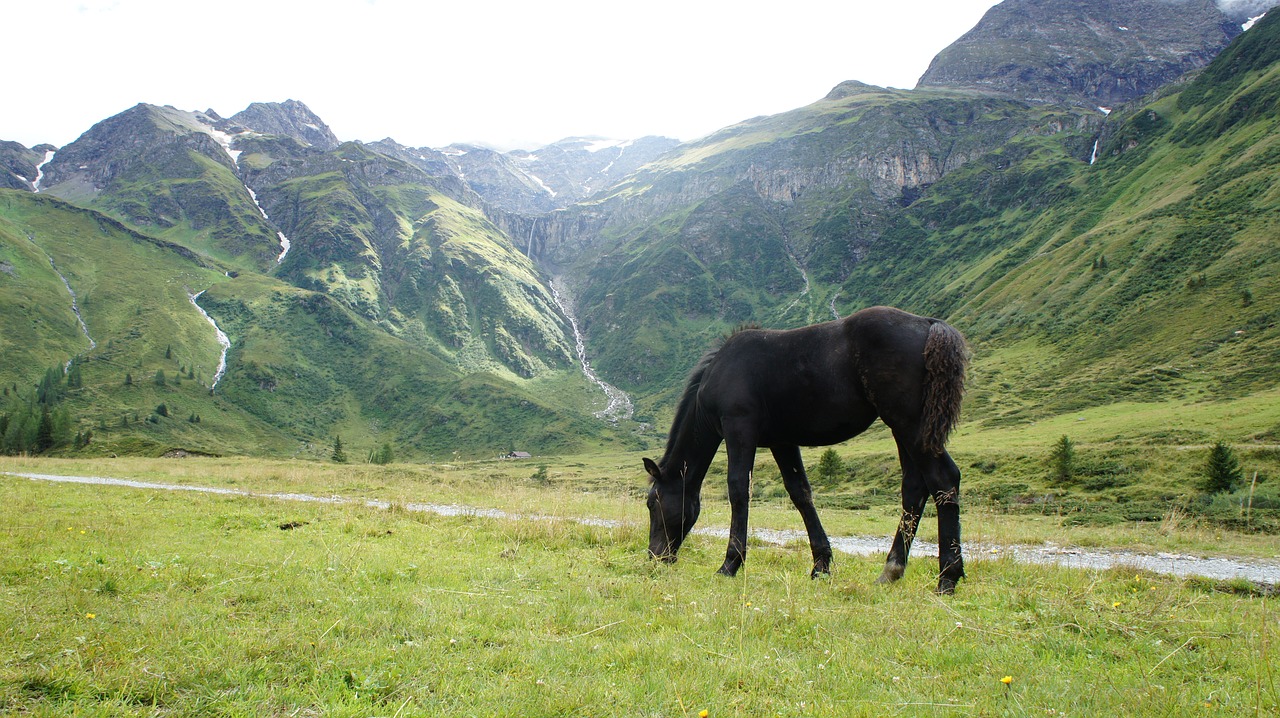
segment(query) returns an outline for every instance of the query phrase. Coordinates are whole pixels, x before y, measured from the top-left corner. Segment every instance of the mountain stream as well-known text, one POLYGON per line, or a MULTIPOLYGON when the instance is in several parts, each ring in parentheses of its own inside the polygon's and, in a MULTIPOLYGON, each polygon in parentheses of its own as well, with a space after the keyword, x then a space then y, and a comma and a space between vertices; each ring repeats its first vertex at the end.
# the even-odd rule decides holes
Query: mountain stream
MULTIPOLYGON (((238 159, 243 151, 231 149, 235 137, 210 125, 203 123, 199 123, 202 130, 220 144, 233 163, 238 169, 238 159)), ((282 263, 291 247, 291 243, 284 233, 277 229, 277 235, 280 242, 281 251, 276 260, 277 265, 282 263)), ((260 213, 264 221, 270 223, 267 213, 260 203, 254 190, 242 181, 242 184, 260 213)))
POLYGON ((226 369, 226 359, 231 343, 228 336, 219 328, 215 320, 198 304, 197 300, 204 290, 194 293, 188 293, 190 302, 205 319, 215 330, 217 340, 221 348, 219 362, 210 387, 210 392, 214 389, 225 373, 226 369))
POLYGON ((553 279, 550 283, 552 298, 570 324, 575 344, 575 351, 584 375, 602 390, 607 400, 606 408, 593 413, 595 417, 615 423, 621 420, 630 419, 634 412, 633 404, 626 393, 599 378, 594 371, 586 354, 585 341, 575 316, 571 309, 571 301, 567 301, 562 295, 557 285, 561 284, 560 279, 553 279))
MULTIPOLYGON (((1168 553, 1148 554, 1099 548, 1085 549, 1052 545, 990 545, 969 543, 970 561, 1005 558, 1025 563, 1052 565, 1095 571, 1126 568, 1182 577, 1199 576, 1217 580, 1245 579, 1261 586, 1280 587, 1280 560, 1213 557, 1208 558, 1168 553)), ((340 505, 359 505, 383 509, 391 508, 391 502, 374 499, 359 499, 291 493, 259 493, 237 489, 160 483, 92 476, 69 476, 22 472, 0 472, 2 475, 40 481, 167 491, 184 491, 248 498, 340 505)), ((406 510, 448 516, 466 516, 515 521, 566 521, 608 528, 621 527, 623 522, 588 517, 582 518, 511 513, 506 511, 453 504, 408 503, 396 505, 406 510)), ((831 536, 832 549, 851 555, 872 556, 885 553, 891 537, 883 536, 831 536)), ((804 532, 755 529, 750 533, 761 542, 777 545, 808 541, 804 532)), ((912 553, 918 559, 937 555, 937 545, 917 540, 912 553)), ((694 530, 697 534, 723 538, 728 536, 728 528, 712 527, 694 530)))

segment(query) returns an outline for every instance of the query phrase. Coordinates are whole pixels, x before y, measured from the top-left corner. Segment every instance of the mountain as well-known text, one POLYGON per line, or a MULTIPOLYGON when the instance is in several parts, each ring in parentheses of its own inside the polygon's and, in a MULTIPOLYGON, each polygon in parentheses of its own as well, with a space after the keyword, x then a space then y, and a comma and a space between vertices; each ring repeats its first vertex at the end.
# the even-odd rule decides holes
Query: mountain
MULTIPOLYGON (((293 100, 287 100, 282 103, 253 103, 228 119, 233 126, 242 126, 261 134, 289 137, 304 145, 323 150, 334 150, 340 143, 330 128, 303 103, 293 100)), ((211 112, 206 113, 217 119, 216 113, 211 112)))
POLYGON ((674 139, 658 137, 645 137, 635 140, 613 140, 602 138, 567 138, 532 151, 518 150, 505 153, 472 145, 453 145, 440 151, 457 176, 463 179, 494 209, 507 213, 535 216, 569 206, 599 191, 610 187, 640 167, 656 159, 680 144, 674 139))
POLYGON ((566 138, 533 151, 512 151, 507 155, 531 177, 548 189, 557 200, 556 207, 563 207, 611 187, 641 167, 657 159, 677 146, 679 142, 669 138, 650 136, 632 140, 620 140, 595 137, 580 137, 566 138))
POLYGON ((236 176, 237 166, 226 145, 231 137, 218 127, 224 123, 215 116, 141 104, 95 125, 75 141, 59 149, 45 168, 40 192, 100 210, 141 231, 177 241, 241 269, 269 270, 280 251, 277 233, 256 206, 251 193, 236 176))
POLYGON ((1007 0, 989 9, 978 25, 936 56, 916 86, 922 89, 965 89, 992 92, 1038 102, 1069 103, 1110 108, 1149 93, 1191 70, 1205 65, 1241 31, 1240 22, 1232 19, 1211 0, 1062 0, 1050 3, 1039 0, 1007 0))
POLYGON ((948 175, 1024 136, 1057 135, 1082 157, 1087 157, 1089 139, 1103 118, 1099 113, 1068 108, 1037 108, 1011 99, 954 92, 890 90, 848 81, 812 105, 783 114, 746 121, 685 145, 643 168, 608 192, 529 225, 534 255, 549 264, 571 267, 584 328, 598 346, 596 365, 627 388, 643 394, 679 383, 684 371, 714 338, 742 322, 755 321, 771 326, 792 326, 831 318, 856 300, 840 288, 857 266, 876 261, 877 246, 893 217, 948 175))
POLYGON ((968 334, 975 347, 974 379, 966 410, 975 424, 1007 426, 1121 400, 1230 401, 1275 388, 1280 349, 1275 313, 1280 95, 1280 16, 1270 15, 1240 34, 1239 11, 1179 0, 1177 18, 1154 4, 1006 0, 973 30, 993 49, 1029 28, 1054 39, 1047 54, 1019 54, 1017 41, 999 49, 1024 71, 994 73, 999 57, 973 59, 970 35, 941 53, 930 72, 958 83, 899 91, 846 81, 806 107, 733 125, 691 143, 571 138, 537 150, 502 153, 479 147, 411 148, 393 141, 341 142, 302 102, 259 103, 231 117, 142 104, 101 122, 63 149, 0 144, 8 184, 0 192, 0 410, 6 451, 34 429, 51 382, 65 386, 58 421, 95 431, 86 452, 159 454, 169 449, 322 457, 334 435, 354 449, 393 443, 402 458, 575 450, 610 442, 639 447, 654 442, 690 364, 736 325, 798 326, 882 302, 948 319, 968 334), (598 419, 605 385, 618 385, 635 399, 636 421, 598 419), (1099 91, 1155 89, 1103 113, 1099 91))

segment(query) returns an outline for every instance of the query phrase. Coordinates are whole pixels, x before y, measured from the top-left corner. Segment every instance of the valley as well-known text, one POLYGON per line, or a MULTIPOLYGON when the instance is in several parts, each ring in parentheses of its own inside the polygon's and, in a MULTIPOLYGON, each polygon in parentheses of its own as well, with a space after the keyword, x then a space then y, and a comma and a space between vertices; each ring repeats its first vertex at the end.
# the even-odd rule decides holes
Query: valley
MULTIPOLYGON (((1062 14, 1041 0, 1008 0, 938 57, 911 91, 844 81, 806 107, 741 121, 697 140, 569 138, 541 148, 503 152, 462 143, 440 148, 343 141, 301 101, 259 102, 231 115, 141 104, 104 120, 64 147, 0 145, 7 176, 0 197, 0 409, 5 453, 36 453, 69 459, 186 454, 326 461, 339 440, 359 462, 388 447, 400 461, 480 460, 519 451, 540 457, 655 451, 663 444, 675 397, 695 360, 741 324, 794 328, 882 303, 945 319, 966 333, 974 356, 962 424, 992 448, 1020 445, 1023 454, 971 459, 965 483, 1020 508, 1050 490, 1057 499, 1105 504, 1107 516, 1137 521, 1169 502, 1231 523, 1223 504, 1242 495, 1207 497, 1197 490, 1202 457, 1178 462, 1170 447, 1228 444, 1259 469, 1262 504, 1274 493, 1271 447, 1280 431, 1272 410, 1280 357, 1276 311, 1280 65, 1275 18, 1240 18, 1207 1, 1175 13, 1140 2, 1085 2, 1062 14), (1056 487, 1043 467, 1054 442, 1066 436, 1093 454, 1074 479, 1056 487), (1033 54, 1016 51, 1029 18, 1056 43, 1033 54), (1114 415, 1113 433, 1085 438, 1077 418, 1114 415), (59 427, 50 437, 38 428, 45 410, 59 427)), ((836 451, 858 456, 857 440, 836 451)))

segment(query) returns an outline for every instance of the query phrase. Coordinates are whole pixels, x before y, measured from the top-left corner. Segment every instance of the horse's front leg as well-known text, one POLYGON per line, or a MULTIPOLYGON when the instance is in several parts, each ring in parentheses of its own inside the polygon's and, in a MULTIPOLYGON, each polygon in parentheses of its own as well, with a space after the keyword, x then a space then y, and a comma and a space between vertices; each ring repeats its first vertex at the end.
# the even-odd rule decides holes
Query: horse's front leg
POLYGON ((728 496, 731 510, 730 535, 724 563, 718 572, 726 576, 735 576, 745 560, 747 551, 748 516, 755 451, 755 445, 739 446, 734 443, 727 443, 728 461, 728 496))
POLYGON ((820 522, 813 502, 811 486, 805 471, 798 446, 774 447, 772 453, 782 473, 784 484, 793 503, 801 515, 809 538, 813 559, 811 578, 830 573, 832 551, 828 537, 820 522))

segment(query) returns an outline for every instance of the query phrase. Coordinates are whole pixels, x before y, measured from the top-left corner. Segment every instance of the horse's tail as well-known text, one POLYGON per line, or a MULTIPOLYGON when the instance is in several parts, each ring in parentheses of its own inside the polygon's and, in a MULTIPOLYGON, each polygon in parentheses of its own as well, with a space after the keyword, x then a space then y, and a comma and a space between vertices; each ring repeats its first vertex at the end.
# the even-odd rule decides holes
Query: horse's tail
POLYGON ((922 424, 922 448, 935 455, 942 455, 950 433, 958 422, 969 355, 969 351, 964 338, 959 331, 942 321, 932 320, 923 352, 925 363, 924 398, 922 424))

